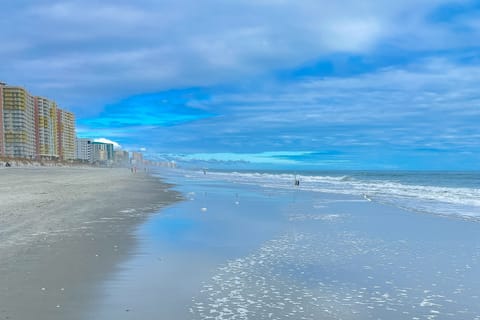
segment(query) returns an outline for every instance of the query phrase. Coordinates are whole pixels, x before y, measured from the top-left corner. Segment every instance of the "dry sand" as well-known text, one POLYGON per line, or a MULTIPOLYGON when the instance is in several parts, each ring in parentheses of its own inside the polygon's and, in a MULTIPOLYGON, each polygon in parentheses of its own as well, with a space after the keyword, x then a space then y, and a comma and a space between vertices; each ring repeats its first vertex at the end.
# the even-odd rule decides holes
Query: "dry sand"
POLYGON ((0 168, 0 319, 82 319, 84 310, 88 308, 89 300, 93 299, 95 286, 105 279, 119 261, 126 258, 135 243, 132 233, 135 227, 154 211, 178 200, 180 196, 158 180, 141 173, 133 174, 127 169, 63 168, 0 168))

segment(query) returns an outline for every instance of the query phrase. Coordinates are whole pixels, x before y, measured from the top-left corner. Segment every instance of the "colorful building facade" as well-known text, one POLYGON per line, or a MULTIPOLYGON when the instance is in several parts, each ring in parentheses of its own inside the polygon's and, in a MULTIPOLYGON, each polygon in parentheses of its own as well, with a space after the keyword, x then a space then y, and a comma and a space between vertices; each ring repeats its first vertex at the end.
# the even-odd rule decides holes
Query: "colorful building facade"
POLYGON ((45 98, 39 97, 35 97, 36 125, 37 129, 36 132, 37 136, 36 153, 40 158, 55 159, 59 157, 58 150, 59 152, 58 143, 58 132, 57 109, 56 103, 45 98))
POLYGON ((2 90, 3 110, 3 129, 4 151, 4 156, 34 159, 36 156, 35 107, 35 98, 27 92, 24 88, 18 87, 4 86, 2 90))
POLYGON ((71 160, 75 159, 75 119, 73 113, 59 109, 55 102, 43 97, 34 97, 25 88, 0 83, 0 156, 33 159, 54 159, 71 160))
POLYGON ((3 113, 3 89, 5 85, 5 83, 0 83, 0 156, 5 156, 4 136, 3 113))
POLYGON ((58 153, 61 160, 75 160, 75 141, 76 137, 75 126, 75 118, 73 113, 61 109, 57 109, 57 126, 58 130, 57 134, 58 144, 58 153))

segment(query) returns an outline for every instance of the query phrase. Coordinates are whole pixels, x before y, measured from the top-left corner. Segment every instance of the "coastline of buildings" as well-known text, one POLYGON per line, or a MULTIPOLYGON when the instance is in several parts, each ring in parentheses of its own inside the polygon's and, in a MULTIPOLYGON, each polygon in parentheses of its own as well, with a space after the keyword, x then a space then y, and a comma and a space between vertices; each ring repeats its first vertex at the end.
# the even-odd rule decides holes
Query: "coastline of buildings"
POLYGON ((75 118, 73 113, 59 108, 55 102, 46 98, 32 95, 24 88, 17 86, 11 86, 0 82, 0 157, 22 158, 33 160, 59 160, 66 161, 74 159, 75 145, 75 118))
POLYGON ((156 167, 176 167, 176 163, 171 161, 153 161, 144 159, 143 154, 139 152, 131 152, 124 150, 115 150, 113 144, 109 143, 95 141, 94 139, 86 138, 76 138, 76 160, 81 162, 99 166, 107 166, 139 168, 156 167))
POLYGON ((55 101, 43 97, 31 95, 25 88, 17 86, 11 86, 0 81, 0 161, 6 165, 12 163, 36 162, 41 164, 58 162, 85 164, 97 166, 113 166, 139 168, 153 167, 158 166, 175 167, 175 163, 167 161, 160 162, 145 160, 141 152, 130 152, 123 150, 115 150, 113 144, 95 141, 94 139, 76 137, 75 118, 73 113, 59 108, 55 101))

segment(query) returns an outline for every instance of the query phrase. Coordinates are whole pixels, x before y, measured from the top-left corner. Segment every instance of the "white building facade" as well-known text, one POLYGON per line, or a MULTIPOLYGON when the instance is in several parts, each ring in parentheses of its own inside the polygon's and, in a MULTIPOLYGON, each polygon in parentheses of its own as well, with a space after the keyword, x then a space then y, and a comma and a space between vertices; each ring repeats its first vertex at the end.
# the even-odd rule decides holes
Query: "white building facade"
POLYGON ((86 162, 91 160, 92 156, 91 154, 92 152, 91 144, 93 140, 86 138, 76 138, 76 142, 75 147, 76 147, 75 154, 76 159, 81 160, 86 162))

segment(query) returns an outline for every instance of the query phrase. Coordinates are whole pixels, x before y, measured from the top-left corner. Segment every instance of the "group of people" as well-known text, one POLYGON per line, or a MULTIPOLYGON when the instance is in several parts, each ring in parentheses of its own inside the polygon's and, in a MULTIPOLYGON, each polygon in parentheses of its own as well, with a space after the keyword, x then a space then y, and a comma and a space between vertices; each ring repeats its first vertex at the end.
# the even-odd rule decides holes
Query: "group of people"
MULTIPOLYGON (((136 173, 137 171, 137 167, 135 166, 131 167, 130 169, 132 173, 136 173)), ((144 167, 143 170, 144 172, 148 172, 148 171, 147 167, 144 167)))

